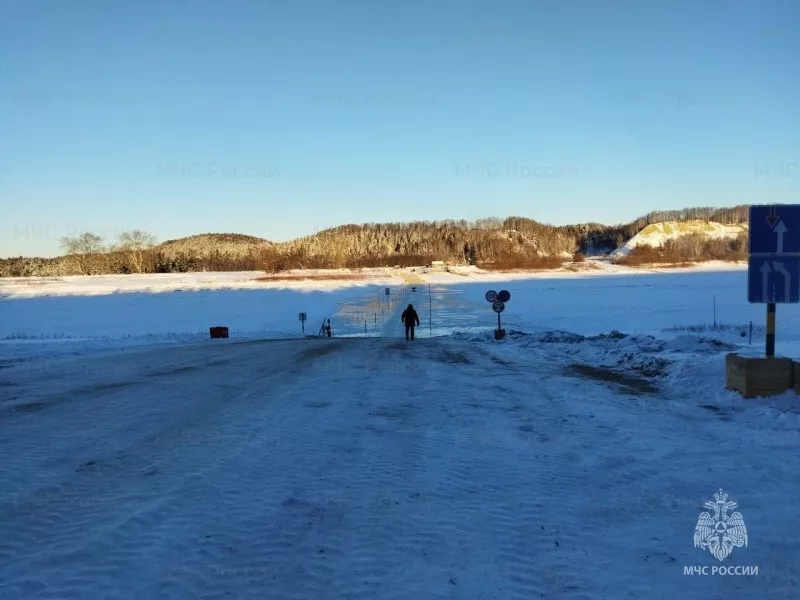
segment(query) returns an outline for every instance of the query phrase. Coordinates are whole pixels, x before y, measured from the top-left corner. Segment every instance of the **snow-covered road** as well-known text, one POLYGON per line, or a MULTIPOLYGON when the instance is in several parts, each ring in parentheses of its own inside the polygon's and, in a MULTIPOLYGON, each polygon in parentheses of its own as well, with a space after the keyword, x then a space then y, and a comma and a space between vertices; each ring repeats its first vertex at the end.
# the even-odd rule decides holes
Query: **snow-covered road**
POLYGON ((723 348, 690 336, 668 343, 651 338, 518 335, 497 344, 481 333, 414 341, 373 338, 281 341, 219 341, 4 362, 0 371, 0 595, 5 598, 533 598, 792 598, 799 587, 800 416, 792 403, 745 402, 721 390, 723 348), (685 576, 683 566, 719 564, 710 554, 692 546, 694 526, 703 505, 720 486, 736 500, 749 528, 749 547, 736 549, 725 564, 758 565, 759 575, 751 577, 685 576))

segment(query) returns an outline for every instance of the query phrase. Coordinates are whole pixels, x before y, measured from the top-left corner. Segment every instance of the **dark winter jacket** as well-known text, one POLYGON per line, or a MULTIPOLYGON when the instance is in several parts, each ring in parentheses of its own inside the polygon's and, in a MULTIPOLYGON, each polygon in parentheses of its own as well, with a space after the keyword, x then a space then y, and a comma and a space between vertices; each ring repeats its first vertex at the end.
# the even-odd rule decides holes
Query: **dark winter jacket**
POLYGON ((413 327, 420 324, 420 321, 417 313, 413 307, 414 306, 410 304, 404 311, 401 316, 403 322, 406 326, 413 327))

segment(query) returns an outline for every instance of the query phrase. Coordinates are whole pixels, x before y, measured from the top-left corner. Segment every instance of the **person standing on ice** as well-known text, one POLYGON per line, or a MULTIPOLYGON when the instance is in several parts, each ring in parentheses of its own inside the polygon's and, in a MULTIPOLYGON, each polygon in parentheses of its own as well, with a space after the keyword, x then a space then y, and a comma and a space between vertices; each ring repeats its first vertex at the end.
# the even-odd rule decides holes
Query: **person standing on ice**
POLYGON ((414 328, 420 324, 420 321, 418 315, 413 306, 413 304, 409 304, 402 314, 401 319, 405 326, 405 335, 407 341, 414 340, 414 328))

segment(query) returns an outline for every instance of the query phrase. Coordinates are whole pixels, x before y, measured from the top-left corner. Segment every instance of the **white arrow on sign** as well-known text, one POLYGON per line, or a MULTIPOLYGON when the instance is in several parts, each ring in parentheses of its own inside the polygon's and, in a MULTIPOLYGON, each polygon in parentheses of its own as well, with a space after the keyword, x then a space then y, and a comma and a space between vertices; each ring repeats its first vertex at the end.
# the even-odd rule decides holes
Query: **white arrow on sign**
POLYGON ((789 302, 789 298, 790 284, 791 276, 784 266, 784 263, 780 262, 773 261, 774 269, 776 273, 781 273, 784 278, 784 302, 789 302))
POLYGON ((769 273, 772 271, 769 265, 769 261, 765 261, 761 268, 762 276, 762 288, 763 290, 762 295, 763 301, 769 299, 769 273))
POLYGON ((777 253, 782 253, 783 251, 784 234, 788 232, 788 229, 783 222, 784 221, 779 221, 774 229, 776 233, 777 237, 777 253))

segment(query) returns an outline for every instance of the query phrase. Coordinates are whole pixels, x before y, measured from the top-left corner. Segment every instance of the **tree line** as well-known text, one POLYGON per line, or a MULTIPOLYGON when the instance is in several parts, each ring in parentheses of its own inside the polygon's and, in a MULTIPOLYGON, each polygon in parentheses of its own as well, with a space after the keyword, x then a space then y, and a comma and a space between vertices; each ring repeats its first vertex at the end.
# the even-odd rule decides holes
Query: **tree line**
MULTIPOLYGON (((273 243, 260 238, 238 234, 203 234, 157 244, 154 236, 142 230, 124 231, 111 244, 92 232, 60 239, 64 256, 50 259, 20 257, 0 260, 0 276, 57 276, 79 274, 86 275, 116 273, 158 273, 204 271, 263 270, 270 272, 303 268, 349 268, 420 265, 440 260, 492 269, 521 268, 551 268, 569 257, 612 252, 649 224, 667 221, 705 220, 728 224, 747 222, 748 206, 736 206, 729 208, 690 208, 673 211, 655 211, 626 224, 611 226, 594 223, 554 226, 523 217, 489 218, 469 222, 464 220, 418 221, 407 223, 368 223, 360 225, 342 225, 284 243, 273 243)), ((711 245, 693 245, 693 251, 671 249, 671 253, 694 257, 686 260, 701 260, 703 256, 739 256, 743 250, 734 244, 722 248, 715 239, 711 245)), ((635 249, 641 255, 648 250, 635 249)))

